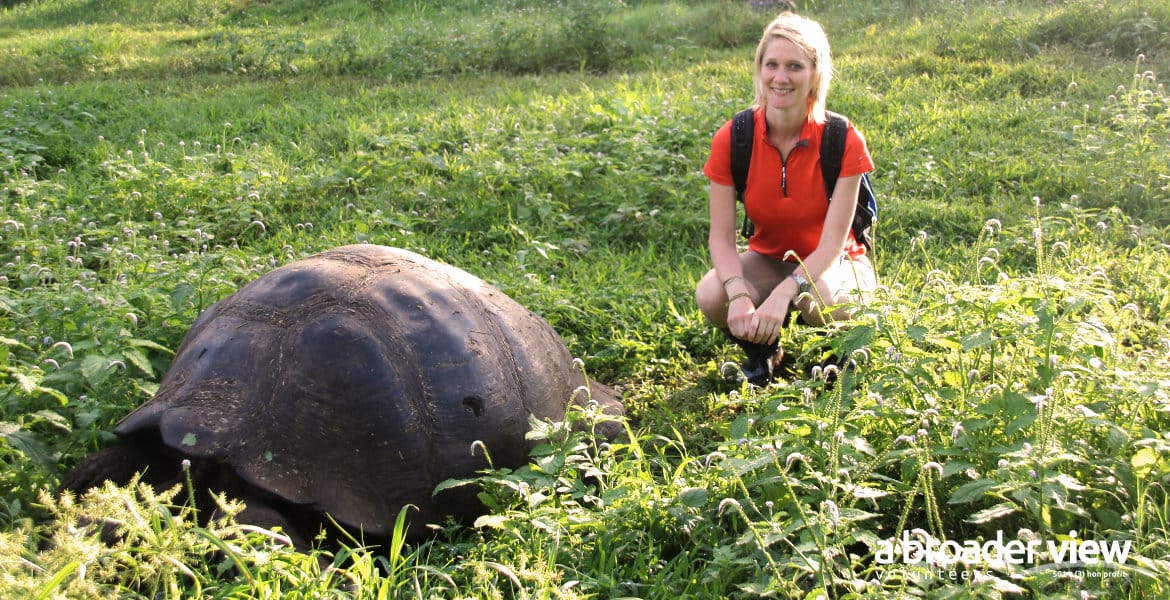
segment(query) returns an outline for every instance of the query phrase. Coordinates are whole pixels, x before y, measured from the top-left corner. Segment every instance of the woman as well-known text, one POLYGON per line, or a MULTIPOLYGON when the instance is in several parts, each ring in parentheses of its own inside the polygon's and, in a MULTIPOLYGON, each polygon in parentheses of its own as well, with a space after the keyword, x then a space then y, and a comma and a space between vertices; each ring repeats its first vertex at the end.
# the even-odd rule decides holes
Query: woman
POLYGON ((850 125, 840 174, 831 200, 827 198, 820 168, 820 150, 825 121, 825 103, 832 72, 830 49, 824 30, 815 21, 785 12, 766 27, 756 52, 754 77, 756 94, 752 158, 744 197, 745 209, 755 228, 746 252, 739 253, 736 244, 736 198, 730 158, 730 121, 715 134, 704 172, 710 180, 709 201, 710 219, 709 248, 714 268, 703 277, 696 289, 696 302, 708 321, 729 334, 749 355, 742 369, 749 382, 761 386, 771 381, 773 364, 778 360, 778 335, 793 307, 807 324, 816 325, 851 317, 848 306, 876 287, 876 275, 863 246, 853 236, 851 225, 862 174, 874 169, 863 137, 850 125))

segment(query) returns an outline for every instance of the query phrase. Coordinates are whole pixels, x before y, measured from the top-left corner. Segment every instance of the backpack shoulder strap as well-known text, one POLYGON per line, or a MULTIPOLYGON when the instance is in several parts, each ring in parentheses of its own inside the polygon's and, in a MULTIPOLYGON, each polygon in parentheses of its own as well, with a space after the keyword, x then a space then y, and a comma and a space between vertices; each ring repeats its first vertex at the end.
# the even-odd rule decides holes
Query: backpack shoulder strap
MULTIPOLYGON (((826 111, 826 124, 821 145, 821 164, 827 197, 831 200, 842 165, 849 122, 847 118, 838 114, 826 111)), ((862 174, 852 228, 855 239, 868 249, 873 250, 874 244, 872 227, 877 218, 877 208, 876 199, 868 175, 862 174)))
POLYGON ((827 197, 831 199, 841 170, 849 122, 847 117, 826 110, 826 123, 822 138, 821 153, 821 165, 827 197))
POLYGON ((731 130, 731 168, 735 186, 737 201, 743 202, 744 195, 751 159, 754 131, 754 112, 752 108, 747 108, 737 113, 733 120, 731 130))

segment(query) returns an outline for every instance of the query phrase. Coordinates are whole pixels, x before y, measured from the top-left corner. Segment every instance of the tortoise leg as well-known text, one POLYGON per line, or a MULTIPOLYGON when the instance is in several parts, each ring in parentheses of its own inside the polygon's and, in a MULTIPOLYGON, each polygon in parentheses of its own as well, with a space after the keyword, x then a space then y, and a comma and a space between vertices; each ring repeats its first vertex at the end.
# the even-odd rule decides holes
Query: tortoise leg
MULTIPOLYGON (((596 403, 601 410, 602 414, 609 416, 624 416, 625 411, 620 399, 620 394, 612 388, 596 381, 590 381, 588 398, 583 394, 575 394, 573 400, 575 404, 581 407, 585 407, 592 403, 596 403)), ((621 423, 613 420, 604 420, 592 426, 592 433, 610 441, 616 440, 625 433, 621 423)))
POLYGON ((241 524, 245 524, 280 533, 288 538, 294 548, 304 551, 311 548, 311 538, 297 522, 296 516, 284 514, 277 506, 268 503, 259 497, 251 496, 240 498, 244 503, 245 507, 236 517, 236 521, 241 524))
POLYGON ((128 444, 119 444, 98 451, 85 458, 71 471, 65 477, 58 488, 58 492, 69 491, 79 495, 108 481, 120 486, 130 483, 137 474, 142 473, 142 481, 154 485, 175 480, 179 465, 178 461, 161 456, 159 452, 146 452, 136 446, 128 444))
MULTIPOLYGON (((136 446, 122 443, 100 450, 90 455, 77 464, 63 479, 57 489, 57 495, 67 492, 80 496, 108 481, 119 486, 125 486, 141 474, 141 481, 157 487, 164 482, 174 480, 178 471, 176 462, 169 460, 158 452, 147 452, 136 446)), ((107 545, 113 545, 120 541, 117 523, 108 519, 100 519, 95 522, 85 520, 77 524, 84 527, 97 526, 101 540, 107 545)))
POLYGON ((596 381, 589 381, 591 400, 598 403, 604 414, 614 416, 621 416, 625 414, 624 406, 621 403, 619 393, 611 387, 596 381))

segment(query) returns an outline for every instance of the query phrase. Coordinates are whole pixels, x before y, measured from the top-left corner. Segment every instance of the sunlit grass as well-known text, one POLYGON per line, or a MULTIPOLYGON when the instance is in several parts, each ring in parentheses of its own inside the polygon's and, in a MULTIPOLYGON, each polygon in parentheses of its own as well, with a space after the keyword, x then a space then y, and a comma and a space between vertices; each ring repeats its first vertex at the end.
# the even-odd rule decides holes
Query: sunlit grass
POLYGON ((1165 595, 1168 574, 1170 327, 1166 234, 1170 219, 1170 98, 1165 91, 1167 15, 1155 3, 1126 2, 1107 12, 1093 3, 852 3, 846 12, 808 3, 830 28, 840 71, 830 104, 864 131, 877 161, 879 293, 851 325, 785 331, 798 373, 765 391, 738 388, 719 373, 736 352, 700 320, 691 290, 707 267, 703 162, 713 130, 749 100, 747 60, 762 21, 739 3, 593 2, 609 29, 581 31, 619 40, 607 55, 565 62, 584 37, 529 51, 514 41, 556 39, 532 24, 572 24, 591 3, 316 3, 188 2, 83 4, 58 0, 25 3, 0 14, 0 472, 0 596, 388 597, 702 597, 999 594, 1141 598, 1165 595), (185 330, 203 308, 274 267, 329 247, 358 241, 402 246, 479 274, 551 322, 591 374, 625 387, 631 440, 606 444, 551 426, 528 467, 479 479, 492 512, 475 526, 445 525, 429 544, 293 551, 270 532, 192 520, 184 494, 110 489, 83 503, 44 495, 80 457, 109 441, 112 423, 152 394, 185 330), (881 544, 906 532, 941 540, 1069 536, 1133 542, 1133 558, 1113 577, 971 564, 982 579, 961 587, 922 564, 888 569, 874 561, 881 544), (84 524, 100 516, 124 523, 124 544, 102 546, 84 524), (830 354, 855 364, 842 372, 818 366, 830 354))

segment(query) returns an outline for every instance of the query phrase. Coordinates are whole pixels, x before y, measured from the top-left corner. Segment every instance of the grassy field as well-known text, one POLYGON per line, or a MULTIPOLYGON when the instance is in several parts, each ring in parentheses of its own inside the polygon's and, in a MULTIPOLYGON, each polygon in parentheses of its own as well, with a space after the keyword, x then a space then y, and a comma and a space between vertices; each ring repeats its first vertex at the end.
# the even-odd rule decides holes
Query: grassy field
POLYGON ((783 345, 798 356, 798 373, 764 390, 739 389, 720 374, 738 353, 701 321, 692 288, 707 268, 705 180, 699 172, 715 129, 751 100, 750 57, 768 15, 737 1, 570 0, 538 1, 112 0, 0 1, 0 597, 818 598, 915 597, 1153 598, 1170 596, 1170 148, 1170 7, 1161 1, 802 1, 829 32, 839 73, 828 106, 851 117, 869 139, 881 209, 875 258, 883 288, 848 326, 786 330, 783 345), (84 499, 51 497, 62 472, 112 439, 112 424, 151 396, 187 328, 202 309, 270 269, 323 249, 357 241, 400 246, 458 266, 489 281, 551 322, 592 376, 624 388, 631 440, 603 445, 550 425, 526 469, 484 473, 478 481, 492 513, 471 525, 444 524, 429 543, 297 552, 229 519, 199 526, 179 488, 166 495, 110 487, 84 499), (123 543, 104 547, 82 523, 87 514, 116 519, 124 529, 123 543), (838 374, 817 367, 828 354, 848 357, 856 367, 838 374), (987 549, 1035 548, 1017 561, 987 549))

